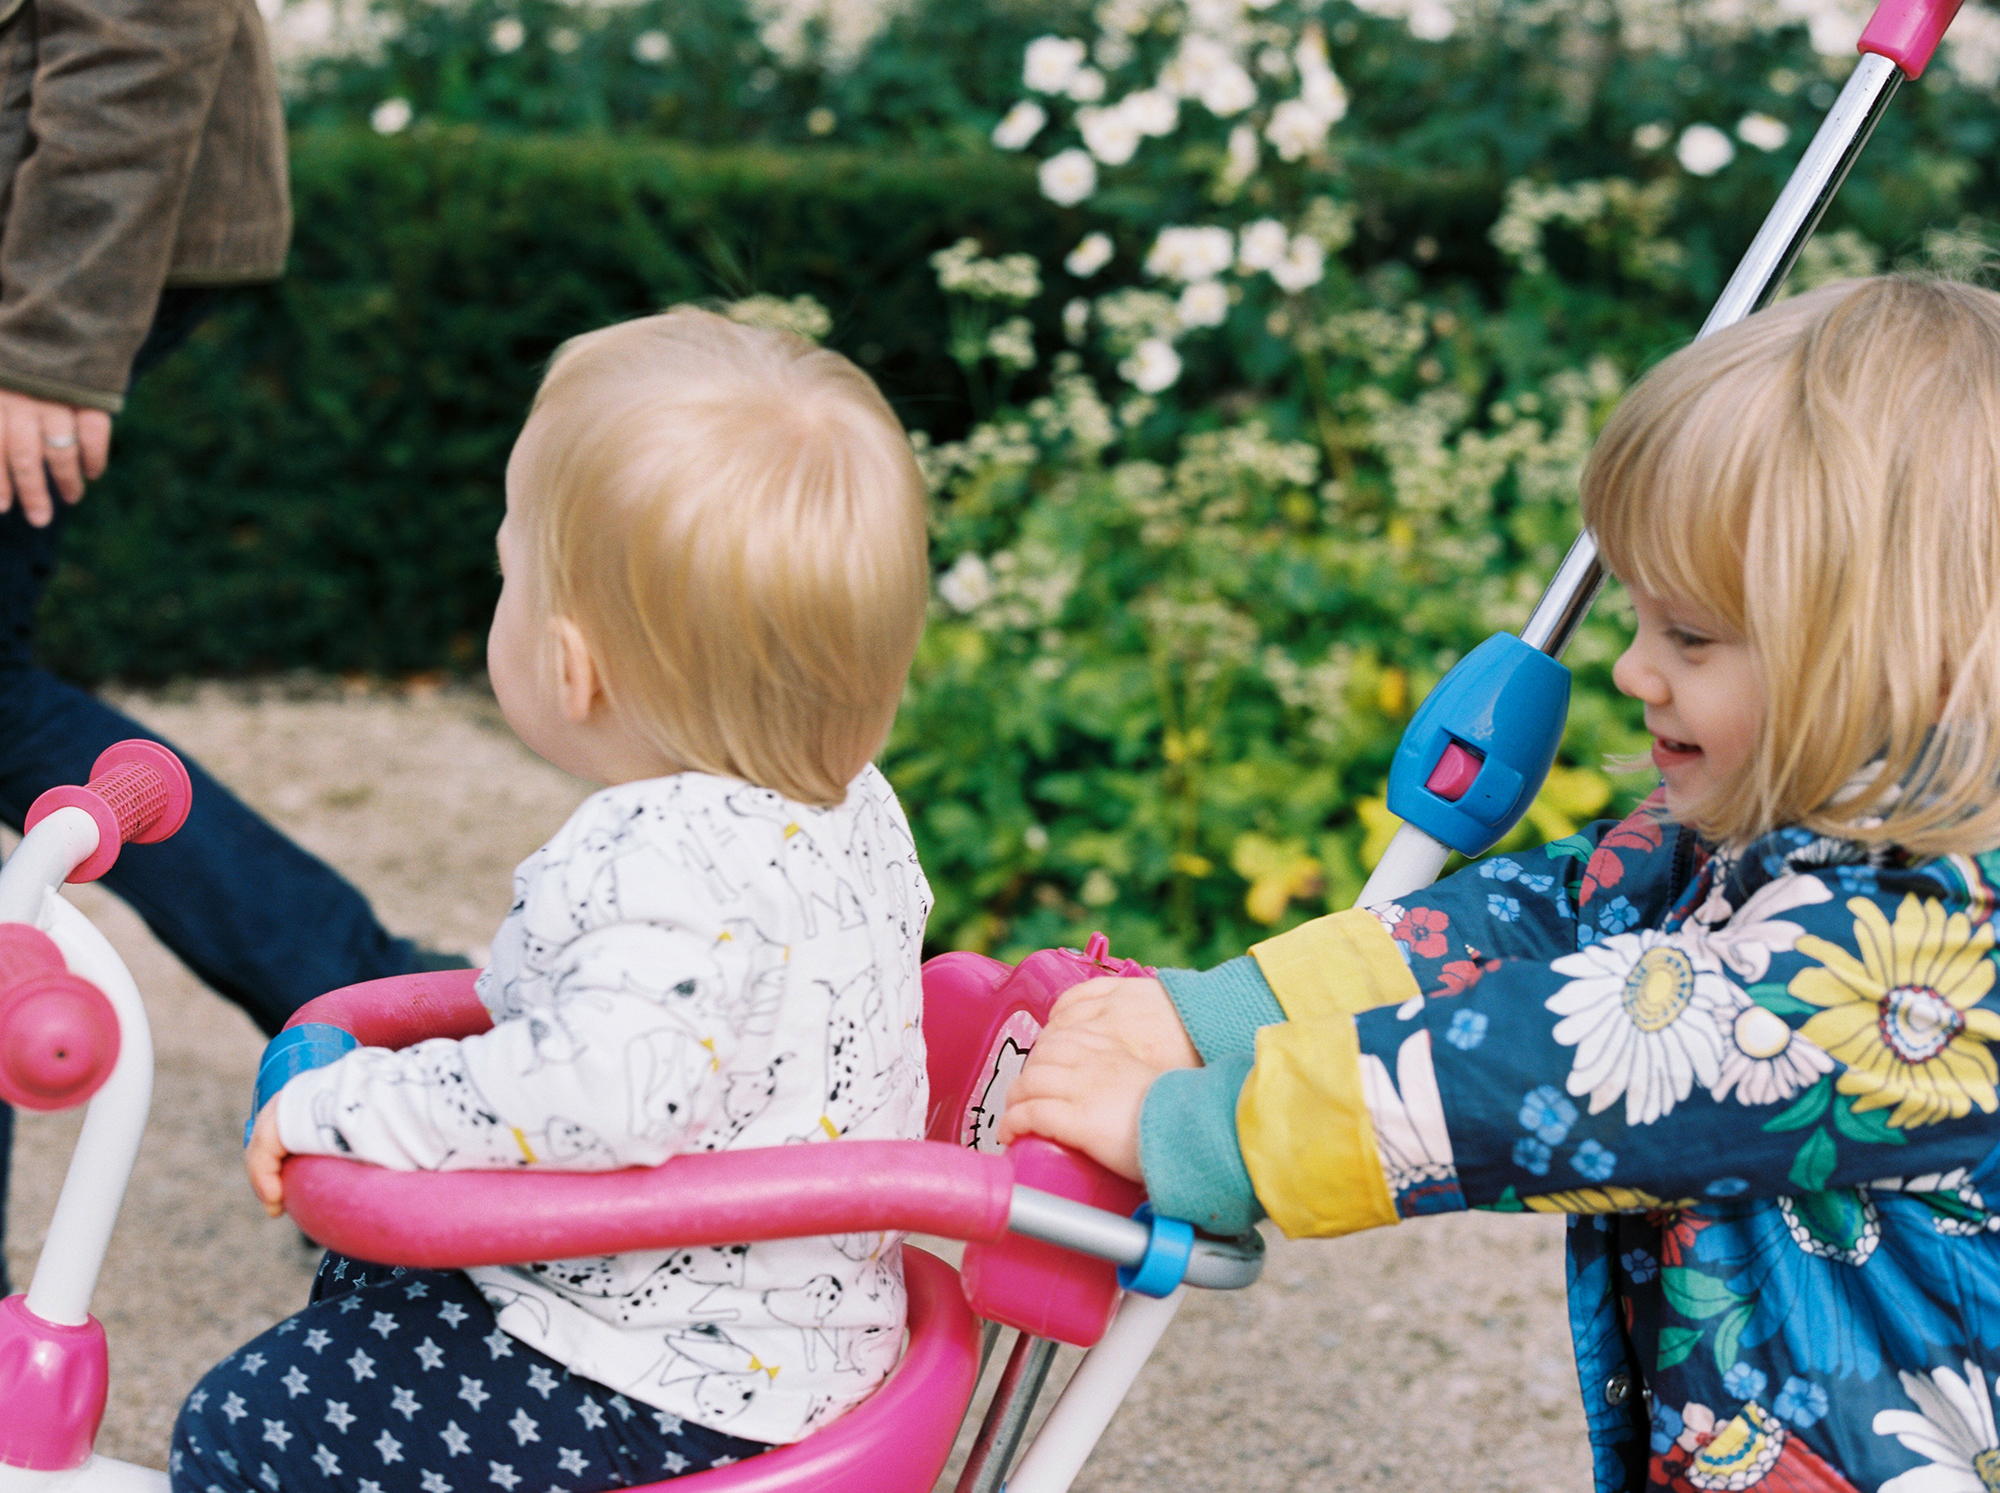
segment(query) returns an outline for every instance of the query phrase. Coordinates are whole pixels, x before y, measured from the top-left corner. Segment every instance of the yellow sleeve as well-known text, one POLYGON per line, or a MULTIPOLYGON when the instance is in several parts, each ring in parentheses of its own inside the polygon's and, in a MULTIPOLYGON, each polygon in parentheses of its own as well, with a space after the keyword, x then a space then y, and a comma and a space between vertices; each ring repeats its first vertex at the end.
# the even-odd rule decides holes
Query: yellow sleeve
POLYGON ((1361 1079, 1356 1013, 1421 993, 1393 941, 1370 912, 1356 909, 1324 917, 1253 947, 1252 952, 1288 1019, 1258 1032, 1255 1065, 1238 1098, 1237 1129, 1241 1149, 1257 1198, 1288 1237, 1341 1235, 1400 1221, 1381 1164, 1361 1079))
POLYGON ((1250 951, 1289 1021, 1339 1014, 1351 1015, 1386 1004, 1397 1004, 1421 992, 1395 943, 1372 912, 1356 908, 1316 919, 1253 946, 1250 951))

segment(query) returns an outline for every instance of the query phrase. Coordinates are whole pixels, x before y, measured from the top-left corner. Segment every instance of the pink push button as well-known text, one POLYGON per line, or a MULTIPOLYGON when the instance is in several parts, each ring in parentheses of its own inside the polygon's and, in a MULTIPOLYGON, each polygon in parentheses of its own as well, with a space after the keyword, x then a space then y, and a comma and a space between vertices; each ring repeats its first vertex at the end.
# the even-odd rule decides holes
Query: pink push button
POLYGON ((1425 786, 1430 792, 1447 801, 1458 802, 1471 787, 1483 764, 1483 758, 1474 751, 1455 741, 1448 744, 1437 765, 1427 779, 1425 786))

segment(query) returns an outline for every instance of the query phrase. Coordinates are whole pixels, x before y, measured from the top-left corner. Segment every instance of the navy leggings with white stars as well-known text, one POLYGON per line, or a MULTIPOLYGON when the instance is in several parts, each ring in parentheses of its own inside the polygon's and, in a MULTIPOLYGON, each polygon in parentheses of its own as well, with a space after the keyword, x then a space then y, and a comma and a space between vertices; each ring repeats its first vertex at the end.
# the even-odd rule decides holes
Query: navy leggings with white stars
POLYGON ((173 1493, 513 1493, 585 1493, 641 1485, 737 1461, 768 1449, 630 1401, 501 1331, 479 1290, 460 1272, 378 1267, 329 1253, 319 1269, 309 1306, 230 1355, 204 1377, 184 1404, 174 1430, 169 1466, 173 1493))

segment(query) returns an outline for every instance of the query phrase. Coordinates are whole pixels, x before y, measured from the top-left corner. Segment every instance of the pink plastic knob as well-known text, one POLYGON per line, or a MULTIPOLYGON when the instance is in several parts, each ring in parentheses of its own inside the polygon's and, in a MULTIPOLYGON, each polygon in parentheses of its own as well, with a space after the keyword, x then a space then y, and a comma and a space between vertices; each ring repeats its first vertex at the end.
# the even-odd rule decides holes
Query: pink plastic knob
POLYGON ((25 924, 0 924, 0 1099, 34 1111, 60 1110, 88 1100, 109 1077, 120 1049, 119 1023, 107 997, 88 981, 68 971, 58 948, 47 935, 25 924))
POLYGON ((53 787, 34 800, 23 827, 29 830, 59 808, 74 807, 88 812, 99 827, 98 849, 72 871, 66 880, 73 885, 98 879, 113 866, 123 843, 155 843, 175 833, 185 821, 192 804, 191 782, 186 769, 175 754, 157 742, 134 738, 108 747, 94 763, 89 784, 53 787))
POLYGON ((1448 801, 1457 802, 1471 788, 1485 760, 1472 750, 1456 742, 1450 742, 1425 783, 1427 790, 1448 801))
POLYGON ((1881 55, 1896 63, 1907 78, 1913 81, 1922 75, 1939 42, 1959 10, 1963 0, 1881 0, 1857 44, 1860 52, 1881 55))
POLYGON ((62 1471, 80 1467, 90 1456, 108 1399, 108 1358, 105 1332, 95 1316, 79 1327, 48 1323, 27 1310, 24 1295, 14 1295, 0 1301, 0 1407, 0 1465, 43 1471, 62 1471))

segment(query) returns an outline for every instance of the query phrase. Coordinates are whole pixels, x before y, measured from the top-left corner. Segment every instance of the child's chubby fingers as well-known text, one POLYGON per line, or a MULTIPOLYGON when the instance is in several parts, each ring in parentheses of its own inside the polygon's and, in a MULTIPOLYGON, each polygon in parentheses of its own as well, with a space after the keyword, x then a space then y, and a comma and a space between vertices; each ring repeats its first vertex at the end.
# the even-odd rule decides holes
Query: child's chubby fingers
POLYGON ((998 1134, 1003 1145, 1027 1134, 1039 1135, 1084 1152, 1111 1170, 1134 1181, 1140 1180, 1139 1123, 1146 1093, 1159 1070, 1135 1056, 1121 1044, 1094 1032, 1044 1033, 1022 1073, 1010 1087, 998 1134))
POLYGON ((1059 997, 1050 1015, 1049 1030, 1087 1030, 1115 1040, 1160 1072, 1170 1068, 1200 1066, 1200 1059, 1163 984, 1155 978, 1102 977, 1080 983, 1059 997))
POLYGON ((279 1137, 274 1097, 258 1114, 245 1155, 246 1168, 253 1191, 270 1216, 277 1217, 283 1212, 282 1164, 288 1153, 279 1137))

